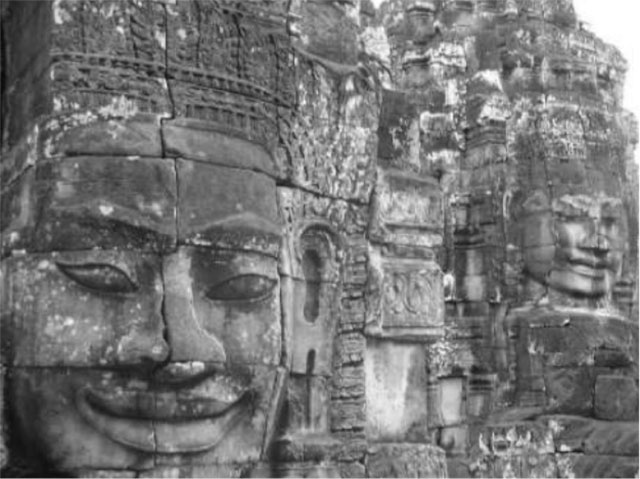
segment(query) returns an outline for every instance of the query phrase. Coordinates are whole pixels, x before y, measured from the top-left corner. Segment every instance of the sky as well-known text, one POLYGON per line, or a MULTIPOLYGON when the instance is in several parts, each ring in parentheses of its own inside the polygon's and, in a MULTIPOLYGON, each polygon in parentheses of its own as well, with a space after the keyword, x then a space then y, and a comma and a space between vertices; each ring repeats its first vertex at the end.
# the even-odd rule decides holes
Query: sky
MULTIPOLYGON (((624 94, 624 107, 634 113, 640 121, 640 59, 640 30, 638 22, 640 11, 640 2, 636 0, 574 0, 574 5, 579 18, 588 24, 591 31, 604 40, 618 47, 629 63, 624 94)), ((636 150, 636 162, 640 161, 640 151, 636 150)))
MULTIPOLYGON (((618 47, 627 60, 629 64, 625 86, 624 101, 624 107, 634 113, 640 121, 640 2, 636 0, 573 0, 576 11, 580 20, 587 23, 589 29, 605 41, 618 47)), ((640 162, 640 147, 636 151, 636 162, 640 162)), ((379 5, 384 0, 372 0, 374 4, 379 5)))

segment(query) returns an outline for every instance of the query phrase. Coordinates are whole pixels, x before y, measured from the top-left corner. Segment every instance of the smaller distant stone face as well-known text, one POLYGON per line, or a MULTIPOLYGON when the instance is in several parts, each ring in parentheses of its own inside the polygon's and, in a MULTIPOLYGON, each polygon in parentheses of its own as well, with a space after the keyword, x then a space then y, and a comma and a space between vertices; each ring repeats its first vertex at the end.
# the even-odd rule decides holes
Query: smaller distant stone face
POLYGON ((528 274, 553 288, 567 293, 587 296, 600 297, 610 292, 620 274, 626 233, 626 224, 620 199, 602 194, 595 196, 567 194, 551 200, 543 190, 536 190, 525 202, 523 208, 524 218, 523 237, 524 265, 528 274))

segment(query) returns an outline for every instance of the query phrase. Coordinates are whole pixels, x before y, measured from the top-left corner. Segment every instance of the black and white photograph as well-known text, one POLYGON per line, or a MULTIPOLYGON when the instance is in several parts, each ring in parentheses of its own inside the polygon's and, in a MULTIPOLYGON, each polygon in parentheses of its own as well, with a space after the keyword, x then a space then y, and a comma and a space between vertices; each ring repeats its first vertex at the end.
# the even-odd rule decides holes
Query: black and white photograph
POLYGON ((640 2, 627 0, 0 0, 0 477, 167 478, 637 478, 639 474, 639 234, 640 2))

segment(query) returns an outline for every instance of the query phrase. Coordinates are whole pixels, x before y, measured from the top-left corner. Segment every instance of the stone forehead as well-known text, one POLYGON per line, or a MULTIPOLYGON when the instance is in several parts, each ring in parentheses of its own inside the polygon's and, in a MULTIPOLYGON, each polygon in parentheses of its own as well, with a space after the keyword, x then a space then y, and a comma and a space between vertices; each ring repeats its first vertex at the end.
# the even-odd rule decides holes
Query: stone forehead
POLYGON ((19 242, 5 246, 33 251, 68 250, 99 248, 115 248, 157 251, 171 250, 178 244, 195 244, 201 246, 260 251, 276 254, 281 233, 279 213, 277 209, 275 180, 263 173, 192 161, 155 158, 92 157, 73 157, 38 164, 33 175, 25 175, 3 195, 7 203, 3 212, 3 223, 9 226, 5 235, 19 242))

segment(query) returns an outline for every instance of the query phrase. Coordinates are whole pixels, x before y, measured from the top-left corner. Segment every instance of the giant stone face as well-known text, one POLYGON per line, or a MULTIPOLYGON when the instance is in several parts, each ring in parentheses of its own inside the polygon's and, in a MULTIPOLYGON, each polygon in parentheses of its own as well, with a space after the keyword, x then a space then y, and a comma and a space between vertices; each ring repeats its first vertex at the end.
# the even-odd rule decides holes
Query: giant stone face
MULTIPOLYGON (((264 174, 181 160, 94 158, 66 158, 39 169, 35 180, 23 183, 31 199, 22 210, 37 219, 34 235, 37 249, 5 260, 6 296, 9 314, 3 318, 3 335, 13 372, 9 384, 11 415, 15 419, 17 436, 36 461, 43 461, 56 470, 146 468, 153 466, 254 462, 260 459, 282 383, 280 289, 277 268, 281 229, 276 208, 275 181, 264 174)), ((243 155, 241 146, 234 153, 243 155)))

